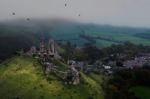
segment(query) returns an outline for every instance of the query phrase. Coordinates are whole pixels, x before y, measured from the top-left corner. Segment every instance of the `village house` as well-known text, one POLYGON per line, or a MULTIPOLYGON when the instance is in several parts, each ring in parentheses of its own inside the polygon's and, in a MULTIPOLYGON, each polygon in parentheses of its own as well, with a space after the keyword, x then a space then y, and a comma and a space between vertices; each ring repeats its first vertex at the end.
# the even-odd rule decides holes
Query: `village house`
POLYGON ((148 54, 143 54, 143 56, 140 56, 136 57, 132 60, 128 60, 123 63, 123 65, 124 67, 134 69, 132 68, 137 68, 141 67, 145 64, 150 64, 150 53, 146 53, 148 54))

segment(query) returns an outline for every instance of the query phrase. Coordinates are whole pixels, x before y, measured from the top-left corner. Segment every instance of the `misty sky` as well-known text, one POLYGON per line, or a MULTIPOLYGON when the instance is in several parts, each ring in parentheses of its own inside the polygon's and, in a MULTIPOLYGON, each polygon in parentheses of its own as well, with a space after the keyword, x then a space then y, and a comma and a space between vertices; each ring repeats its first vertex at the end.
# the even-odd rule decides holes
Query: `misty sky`
POLYGON ((80 21, 81 22, 91 22, 101 24, 121 25, 126 26, 127 26, 150 27, 150 0, 0 0, 0 21, 9 20, 7 19, 27 18, 35 19, 38 18, 62 18, 80 21), (16 13, 16 15, 12 15, 12 11, 16 13), (67 7, 65 7, 65 3, 67 3, 67 7), (81 15, 80 17, 77 15, 81 15))

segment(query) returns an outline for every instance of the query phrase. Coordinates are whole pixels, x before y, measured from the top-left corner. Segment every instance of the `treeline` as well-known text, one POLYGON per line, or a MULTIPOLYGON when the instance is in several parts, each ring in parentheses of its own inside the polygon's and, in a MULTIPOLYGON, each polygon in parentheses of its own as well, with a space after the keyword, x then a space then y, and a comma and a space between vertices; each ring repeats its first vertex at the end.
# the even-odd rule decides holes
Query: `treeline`
POLYGON ((137 97, 133 94, 135 93, 130 92, 129 89, 135 86, 139 86, 150 87, 150 66, 144 66, 144 67, 139 69, 129 70, 120 71, 114 74, 112 78, 107 82, 105 86, 106 96, 105 98, 108 99, 141 99, 137 97))
POLYGON ((122 43, 124 44, 113 45, 109 47, 103 48, 101 49, 96 47, 96 46, 91 45, 87 44, 83 46, 85 47, 79 48, 75 45, 73 45, 69 42, 65 44, 61 47, 65 49, 63 54, 62 55, 63 58, 67 60, 68 59, 72 59, 82 61, 91 61, 89 62, 93 63, 98 60, 106 61, 106 62, 110 60, 119 60, 121 59, 118 59, 118 55, 124 55, 124 58, 122 59, 121 60, 124 60, 129 59, 134 57, 140 53, 150 53, 150 46, 136 45, 132 43, 128 42, 122 43))

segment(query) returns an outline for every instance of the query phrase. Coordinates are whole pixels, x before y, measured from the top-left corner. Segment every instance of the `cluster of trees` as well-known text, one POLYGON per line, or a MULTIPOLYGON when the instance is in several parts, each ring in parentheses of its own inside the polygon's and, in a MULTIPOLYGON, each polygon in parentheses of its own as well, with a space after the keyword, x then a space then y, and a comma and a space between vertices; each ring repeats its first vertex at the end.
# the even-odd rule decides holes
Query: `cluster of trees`
POLYGON ((106 99, 140 99, 133 94, 135 93, 132 93, 128 90, 132 87, 137 86, 141 86, 150 87, 150 68, 148 66, 144 66, 143 68, 131 70, 120 71, 114 74, 113 76, 114 77, 110 79, 106 85, 105 92, 106 90, 106 99))
POLYGON ((113 45, 110 47, 104 48, 107 53, 110 54, 119 53, 126 54, 128 57, 129 58, 134 56, 140 53, 146 53, 150 52, 150 46, 143 46, 142 44, 138 45, 136 45, 130 42, 126 42, 123 44, 117 45, 113 45))
POLYGON ((72 44, 68 42, 66 44, 62 44, 61 46, 64 50, 64 51, 61 55, 63 58, 64 59, 67 61, 69 59, 71 59, 79 61, 89 61, 93 62, 101 58, 101 57, 103 53, 101 50, 94 46, 89 45, 91 46, 85 46, 81 48, 82 47, 77 47, 77 46, 72 44))
POLYGON ((63 47, 65 50, 65 51, 62 56, 67 60, 68 59, 73 59, 83 61, 90 61, 90 63, 94 63, 97 60, 107 61, 108 60, 118 60, 118 64, 121 60, 119 59, 118 58, 117 54, 125 55, 124 59, 121 59, 124 60, 129 59, 133 57, 134 57, 140 53, 149 53, 150 51, 150 46, 136 45, 129 42, 125 42, 124 44, 117 45, 113 45, 109 47, 104 48, 100 48, 102 49, 95 47, 97 46, 90 45, 86 45, 81 48, 77 48, 77 46, 76 45, 72 45, 72 44, 68 42, 69 43, 64 44, 63 47))

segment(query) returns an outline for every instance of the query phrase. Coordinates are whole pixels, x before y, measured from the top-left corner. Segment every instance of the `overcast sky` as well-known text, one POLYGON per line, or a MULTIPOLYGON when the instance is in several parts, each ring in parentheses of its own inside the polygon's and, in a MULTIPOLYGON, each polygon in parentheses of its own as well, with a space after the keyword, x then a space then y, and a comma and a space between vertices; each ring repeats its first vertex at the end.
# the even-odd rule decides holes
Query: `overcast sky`
POLYGON ((24 18, 28 18, 28 17, 32 19, 37 18, 63 18, 68 19, 77 20, 81 22, 91 22, 101 24, 121 25, 130 26, 146 27, 150 27, 150 0, 0 0, 0 21, 8 20, 9 19, 24 18), (12 15, 12 11, 16 13, 16 15, 12 15), (66 2, 67 6, 65 8, 65 4, 66 2), (78 16, 80 13, 80 17, 78 16))

